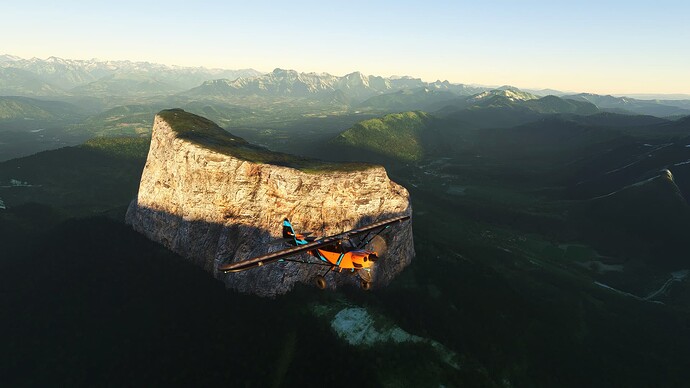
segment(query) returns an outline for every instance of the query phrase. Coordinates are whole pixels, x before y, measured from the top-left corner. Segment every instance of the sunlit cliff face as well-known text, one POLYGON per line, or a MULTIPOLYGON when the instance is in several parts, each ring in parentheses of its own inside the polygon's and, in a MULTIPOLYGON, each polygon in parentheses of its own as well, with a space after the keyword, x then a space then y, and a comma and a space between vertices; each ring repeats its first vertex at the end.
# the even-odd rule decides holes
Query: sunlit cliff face
MULTIPOLYGON (((222 263, 244 259, 266 252, 271 241, 280 238, 282 220, 289 217, 300 231, 310 231, 317 235, 332 235, 375 221, 397 215, 412 214, 407 190, 389 179, 383 167, 375 166, 349 171, 312 171, 243 160, 230 154, 208 148, 181 138, 160 115, 154 121, 151 146, 141 181, 138 195, 128 211, 127 220, 135 229, 195 262, 211 273, 222 263)), ((221 275, 229 287, 263 295, 272 295, 288 291, 297 282, 310 282, 311 278, 325 269, 317 266, 299 266, 295 263, 280 263, 244 273, 221 275)), ((388 245, 387 255, 378 260, 374 285, 385 284, 409 263, 414 255, 410 222, 393 231, 382 234, 388 245)), ((347 277, 332 280, 331 284, 348 283, 347 277)))

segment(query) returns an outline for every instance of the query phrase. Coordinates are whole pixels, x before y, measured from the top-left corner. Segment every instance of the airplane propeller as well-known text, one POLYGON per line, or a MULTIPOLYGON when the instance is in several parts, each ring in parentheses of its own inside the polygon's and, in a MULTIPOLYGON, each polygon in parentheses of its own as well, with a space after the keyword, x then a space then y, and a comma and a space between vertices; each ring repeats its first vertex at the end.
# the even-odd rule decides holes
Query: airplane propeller
POLYGON ((375 235, 372 239, 367 246, 368 250, 375 252, 379 258, 384 256, 388 249, 387 244, 384 238, 379 235, 375 235))
MULTIPOLYGON (((369 256, 369 260, 376 262, 380 258, 384 256, 387 251, 387 244, 384 238, 379 235, 375 235, 366 245, 366 250, 374 252, 375 253, 369 256)), ((361 280, 361 284, 362 288, 366 289, 370 288, 373 281, 374 273, 376 266, 376 264, 366 269, 361 269, 356 272, 361 280)))

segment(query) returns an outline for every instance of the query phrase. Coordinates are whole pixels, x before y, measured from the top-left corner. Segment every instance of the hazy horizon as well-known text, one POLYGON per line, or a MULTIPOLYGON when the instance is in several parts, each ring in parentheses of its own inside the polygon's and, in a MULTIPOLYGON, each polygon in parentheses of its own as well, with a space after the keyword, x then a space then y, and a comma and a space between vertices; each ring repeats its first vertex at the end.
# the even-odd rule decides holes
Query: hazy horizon
POLYGON ((121 2, 116 9, 94 3, 86 7, 70 0, 56 4, 39 0, 30 5, 13 4, 0 15, 0 34, 12 37, 4 42, 2 52, 24 58, 53 56, 69 59, 129 60, 184 66, 231 69, 253 68, 266 73, 276 68, 341 75, 357 71, 373 75, 418 77, 425 81, 446 80, 455 83, 495 86, 510 85, 527 89, 547 89, 604 94, 690 94, 690 51, 684 50, 690 29, 683 19, 690 6, 679 1, 663 1, 647 4, 614 1, 603 4, 587 1, 567 5, 536 1, 483 4, 438 1, 419 4, 408 2, 351 3, 339 8, 316 2, 302 1, 286 6, 270 3, 231 5, 210 1, 188 5, 182 2, 121 2))

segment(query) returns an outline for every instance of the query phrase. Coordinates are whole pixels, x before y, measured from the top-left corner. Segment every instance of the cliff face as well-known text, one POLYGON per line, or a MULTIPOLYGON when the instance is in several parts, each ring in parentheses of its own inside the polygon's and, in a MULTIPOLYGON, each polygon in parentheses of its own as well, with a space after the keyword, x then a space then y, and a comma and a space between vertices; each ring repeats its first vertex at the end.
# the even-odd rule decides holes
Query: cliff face
MULTIPOLYGON (((286 217, 290 218, 298 231, 311 231, 320 236, 330 235, 398 215, 412 215, 408 191, 389 179, 384 168, 377 166, 324 164, 270 152, 248 144, 242 139, 233 137, 211 122, 180 110, 162 111, 155 117, 150 148, 137 199, 132 202, 125 219, 134 229, 194 262, 224 281, 228 287, 244 292, 267 296, 288 292, 297 282, 311 283, 316 275, 323 273, 327 267, 289 262, 281 262, 243 272, 223 274, 216 271, 218 264, 241 260, 283 248, 273 240, 282 238, 281 222, 286 217)), ((388 229, 381 234, 388 248, 374 270, 373 287, 386 284, 409 263, 414 255, 411 220, 388 229)), ((356 282, 355 276, 330 273, 326 277, 330 287, 356 282)))

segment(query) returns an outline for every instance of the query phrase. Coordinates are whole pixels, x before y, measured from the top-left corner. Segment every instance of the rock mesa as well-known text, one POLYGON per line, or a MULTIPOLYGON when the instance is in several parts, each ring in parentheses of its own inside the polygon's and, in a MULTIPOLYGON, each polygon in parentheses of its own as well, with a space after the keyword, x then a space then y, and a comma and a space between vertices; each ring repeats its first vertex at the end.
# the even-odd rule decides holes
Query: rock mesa
MULTIPOLYGON (((234 136, 207 119, 176 109, 161 111, 155 118, 150 148, 137 196, 127 211, 126 220, 134 229, 202 267, 224 282, 227 287, 243 292, 271 297, 289 291, 298 282, 311 284, 315 276, 326 271, 323 266, 281 262, 239 273, 219 274, 215 268, 222 263, 241 260, 281 248, 274 241, 281 238, 281 222, 286 217, 291 219, 299 231, 311 231, 318 235, 330 235, 398 215, 411 215, 409 195, 406 189, 390 180, 384 168, 375 165, 329 163, 272 152, 234 136)), ((388 248, 376 265, 373 282, 374 287, 385 285, 411 261, 414 255, 411 220, 386 230, 382 235, 388 248)), ((330 288, 346 284, 356 284, 355 276, 330 273, 326 276, 330 288)))

